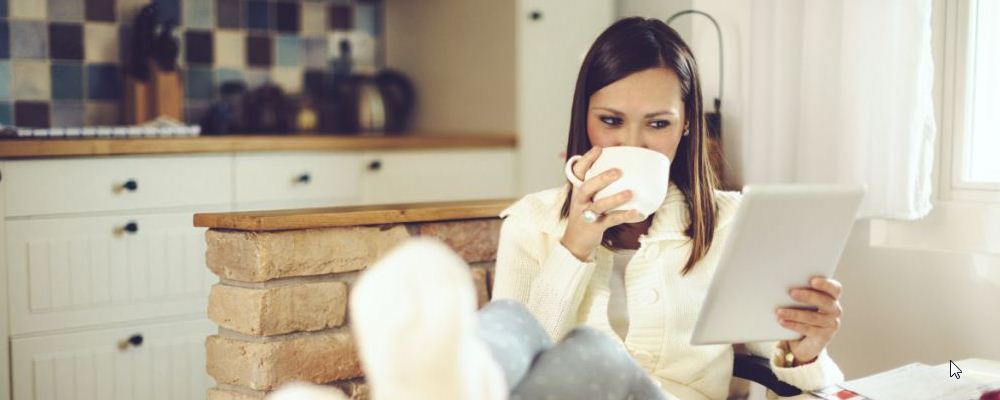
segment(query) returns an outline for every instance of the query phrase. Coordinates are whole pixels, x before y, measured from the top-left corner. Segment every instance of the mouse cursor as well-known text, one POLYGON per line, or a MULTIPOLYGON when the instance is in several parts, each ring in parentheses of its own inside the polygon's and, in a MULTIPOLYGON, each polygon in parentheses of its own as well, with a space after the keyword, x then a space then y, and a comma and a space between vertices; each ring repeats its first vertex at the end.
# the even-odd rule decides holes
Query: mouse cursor
POLYGON ((954 362, 950 360, 949 363, 950 363, 949 368, 949 376, 958 379, 960 379, 960 373, 962 373, 962 371, 954 362))

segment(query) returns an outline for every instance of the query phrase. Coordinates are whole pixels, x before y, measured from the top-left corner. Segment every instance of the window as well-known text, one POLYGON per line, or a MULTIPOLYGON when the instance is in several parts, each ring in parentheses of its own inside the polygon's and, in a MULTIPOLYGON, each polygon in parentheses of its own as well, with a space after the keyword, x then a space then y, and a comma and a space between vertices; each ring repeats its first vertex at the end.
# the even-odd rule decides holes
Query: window
POLYGON ((1000 0, 934 0, 932 28, 935 68, 935 100, 938 129, 938 154, 934 180, 937 194, 932 213, 918 221, 871 220, 869 236, 871 246, 907 249, 956 252, 972 254, 1000 255, 1000 241, 995 240, 1000 234, 1000 0))
POLYGON ((980 1, 975 2, 971 11, 969 33, 969 51, 966 61, 972 64, 969 69, 971 73, 967 82, 969 102, 969 122, 965 144, 965 162, 962 166, 962 181, 974 183, 1000 183, 1000 158, 997 153, 1000 149, 1000 2, 992 0, 980 1))
POLYGON ((939 97, 942 107, 942 119, 939 131, 942 147, 940 154, 940 201, 970 201, 1000 203, 1000 0, 952 0, 939 9, 945 13, 943 26, 935 25, 943 29, 943 50, 935 55, 942 57, 943 73, 938 76, 941 80, 943 95, 939 97))

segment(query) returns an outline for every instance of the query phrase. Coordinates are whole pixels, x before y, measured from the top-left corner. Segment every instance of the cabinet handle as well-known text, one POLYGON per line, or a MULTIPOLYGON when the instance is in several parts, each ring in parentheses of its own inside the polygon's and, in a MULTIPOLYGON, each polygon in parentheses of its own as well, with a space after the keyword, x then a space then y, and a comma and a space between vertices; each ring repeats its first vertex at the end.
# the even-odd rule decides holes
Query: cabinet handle
POLYGON ((133 221, 129 221, 129 222, 125 224, 122 228, 122 231, 127 232, 125 233, 133 234, 137 233, 139 228, 137 222, 133 221))
POLYGON ((311 175, 307 172, 300 175, 296 178, 296 182, 299 183, 306 184, 310 183, 311 179, 311 175))
POLYGON ((138 188, 138 184, 136 180, 134 179, 129 179, 122 185, 122 189, 126 191, 133 192, 137 190, 138 188))
POLYGON ((533 21, 538 21, 542 19, 543 15, 544 14, 540 11, 537 10, 533 11, 529 14, 529 18, 533 21))
POLYGON ((379 160, 372 160, 368 165, 368 170, 372 171, 376 171, 380 170, 382 166, 382 162, 379 160))
POLYGON ((126 339, 120 340, 118 343, 118 348, 123 351, 128 349, 130 347, 137 347, 141 346, 144 340, 142 334, 134 334, 126 339))

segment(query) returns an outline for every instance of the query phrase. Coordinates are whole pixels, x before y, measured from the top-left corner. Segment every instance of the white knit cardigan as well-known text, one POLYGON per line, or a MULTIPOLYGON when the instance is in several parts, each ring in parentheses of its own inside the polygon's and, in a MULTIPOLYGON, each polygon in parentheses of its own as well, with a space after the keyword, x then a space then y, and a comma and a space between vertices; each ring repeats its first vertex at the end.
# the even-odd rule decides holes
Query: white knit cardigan
MULTIPOLYGON (((680 273, 692 249, 691 242, 684 232, 690 220, 684 194, 672 183, 666 198, 655 214, 649 231, 639 238, 640 246, 627 267, 625 282, 628 295, 629 329, 624 342, 614 334, 607 317, 607 308, 610 295, 609 280, 613 265, 613 253, 600 246, 586 263, 579 260, 559 243, 567 224, 559 215, 569 185, 527 195, 500 213, 504 219, 500 235, 493 292, 493 299, 508 298, 524 303, 551 336, 558 341, 576 325, 588 325, 603 331, 623 345, 643 368, 666 393, 681 399, 725 399, 729 391, 734 353, 732 345, 689 345, 694 325, 718 261, 721 245, 727 238, 729 225, 741 198, 738 192, 716 191, 718 215, 714 240, 707 254, 684 277, 680 273)), ((774 362, 778 342, 746 343, 749 352, 771 359, 771 367, 781 380, 804 390, 817 389, 843 380, 842 372, 824 349, 816 362, 792 368, 781 368, 774 362)))

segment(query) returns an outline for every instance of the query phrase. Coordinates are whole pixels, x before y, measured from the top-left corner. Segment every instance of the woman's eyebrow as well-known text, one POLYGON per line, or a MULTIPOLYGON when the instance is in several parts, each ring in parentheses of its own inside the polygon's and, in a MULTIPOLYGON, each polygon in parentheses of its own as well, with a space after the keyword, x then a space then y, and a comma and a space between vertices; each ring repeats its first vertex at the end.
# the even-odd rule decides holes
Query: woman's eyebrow
MULTIPOLYGON (((659 115, 664 114, 678 115, 678 112, 674 110, 661 110, 663 111, 658 111, 645 114, 643 118, 648 118, 659 115)), ((616 115, 624 115, 624 113, 620 111, 611 108, 603 107, 593 107, 593 109, 604 110, 612 113, 616 115)))
POLYGON ((678 115, 677 111, 673 110, 662 110, 664 111, 659 111, 646 114, 645 113, 645 118, 649 118, 655 116, 663 114, 667 114, 674 115, 674 116, 678 115))

